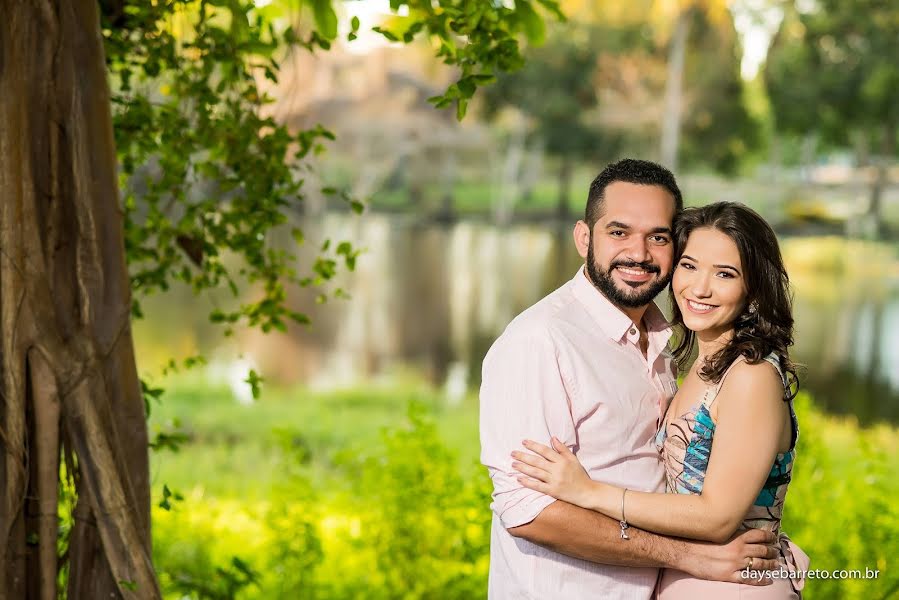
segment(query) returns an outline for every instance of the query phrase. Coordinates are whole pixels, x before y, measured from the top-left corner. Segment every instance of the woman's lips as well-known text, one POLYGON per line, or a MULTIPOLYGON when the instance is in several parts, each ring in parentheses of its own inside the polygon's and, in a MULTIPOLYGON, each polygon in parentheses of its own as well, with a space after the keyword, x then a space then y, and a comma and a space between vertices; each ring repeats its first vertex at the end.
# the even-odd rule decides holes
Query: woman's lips
POLYGON ((692 313, 699 314, 706 314, 712 311, 717 308, 717 306, 698 302, 688 299, 686 299, 686 305, 692 313))

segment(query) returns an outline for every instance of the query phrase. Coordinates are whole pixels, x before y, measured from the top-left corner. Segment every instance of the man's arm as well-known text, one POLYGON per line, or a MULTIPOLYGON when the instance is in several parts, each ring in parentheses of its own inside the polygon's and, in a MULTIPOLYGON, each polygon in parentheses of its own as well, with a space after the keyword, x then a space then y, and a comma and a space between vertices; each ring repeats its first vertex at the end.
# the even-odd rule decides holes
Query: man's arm
MULTIPOLYGON (((480 400, 481 462, 488 468, 494 487, 492 508, 510 534, 570 556, 600 563, 616 565, 670 567, 685 571, 697 577, 727 581, 741 581, 734 572, 746 568, 749 557, 759 558, 769 556, 769 549, 762 545, 751 547, 741 536, 722 546, 663 537, 630 528, 630 540, 622 540, 617 522, 597 513, 568 504, 522 486, 518 480, 520 473, 513 468, 510 453, 526 439, 548 442, 553 435, 569 445, 575 443, 576 434, 563 373, 549 332, 532 331, 505 332, 489 351, 484 361, 480 400)), ((755 531, 755 541, 762 544, 774 541, 771 534, 755 531)), ((767 569, 775 566, 773 561, 762 564, 754 559, 753 568, 767 569)))
POLYGON ((713 544, 660 536, 631 527, 627 531, 630 539, 621 539, 619 523, 601 514, 557 500, 542 510, 535 519, 524 525, 508 528, 510 534, 566 555, 596 563, 637 567, 662 567, 680 570, 699 578, 740 583, 763 584, 768 582, 741 579, 739 572, 747 567, 748 559, 753 557, 753 569, 764 570, 777 568, 777 550, 769 545, 774 543, 775 537, 771 532, 752 530, 735 535, 727 544, 713 544))

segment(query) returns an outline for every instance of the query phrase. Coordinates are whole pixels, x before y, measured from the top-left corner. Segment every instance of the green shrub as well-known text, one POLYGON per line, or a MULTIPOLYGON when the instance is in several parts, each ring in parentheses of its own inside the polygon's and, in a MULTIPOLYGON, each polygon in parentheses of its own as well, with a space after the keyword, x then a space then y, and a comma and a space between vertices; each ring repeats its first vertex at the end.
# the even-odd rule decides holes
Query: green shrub
MULTIPOLYGON (((277 434, 282 457, 271 457, 260 466, 277 472, 258 473, 259 480, 279 482, 270 489, 259 492, 268 501, 208 497, 198 488, 168 511, 154 507, 154 554, 166 598, 310 599, 468 599, 485 597, 489 557, 490 483, 484 468, 468 459, 460 463, 459 454, 470 457, 476 440, 476 415, 445 414, 440 407, 412 402, 403 421, 375 435, 335 430, 332 448, 309 442, 301 433, 307 426, 277 434), (470 426, 470 431, 453 434, 456 448, 448 444, 435 425, 436 418, 470 426)), ((877 580, 817 580, 807 583, 805 599, 881 599, 899 590, 899 505, 891 500, 899 496, 899 430, 884 425, 863 429, 851 420, 824 415, 804 393, 796 400, 801 429, 795 475, 787 500, 783 529, 812 557, 812 569, 879 569, 877 580)), ((358 405, 350 419, 333 419, 335 426, 354 428, 365 422, 366 405, 358 405)), ((319 411, 334 410, 325 401, 319 411)))
POLYGON ((796 403, 801 432, 797 448, 797 460, 785 507, 784 528, 811 558, 811 568, 831 571, 841 569, 880 570, 877 580, 849 579, 816 579, 807 581, 804 597, 808 599, 864 600, 886 598, 889 593, 899 591, 899 571, 896 566, 899 555, 899 504, 895 500, 899 495, 899 431, 883 425, 863 430, 851 420, 827 416, 817 409, 806 394, 800 394, 796 403))
POLYGON ((424 404, 411 403, 405 425, 383 432, 382 443, 365 455, 346 460, 345 468, 352 483, 350 487, 359 519, 359 533, 351 540, 352 550, 365 560, 355 582, 368 598, 469 598, 485 596, 489 548, 489 480, 480 469, 472 468, 470 474, 461 472, 456 454, 442 442, 424 404))

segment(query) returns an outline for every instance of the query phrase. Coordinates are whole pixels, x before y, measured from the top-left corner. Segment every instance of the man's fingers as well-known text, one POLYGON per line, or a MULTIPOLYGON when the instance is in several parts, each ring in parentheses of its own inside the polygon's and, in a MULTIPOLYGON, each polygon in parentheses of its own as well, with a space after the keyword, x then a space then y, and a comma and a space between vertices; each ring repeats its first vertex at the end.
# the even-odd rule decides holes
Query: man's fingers
POLYGON ((738 538, 746 544, 764 544, 768 545, 772 544, 776 541, 776 537, 772 532, 758 529, 750 529, 738 534, 735 538, 738 538))
POLYGON ((771 559, 758 559, 753 561, 753 569, 760 571, 776 570, 780 568, 780 564, 777 560, 771 559))
POLYGON ((743 554, 748 558, 749 557, 764 559, 776 559, 780 555, 778 547, 759 544, 750 544, 745 546, 743 554))

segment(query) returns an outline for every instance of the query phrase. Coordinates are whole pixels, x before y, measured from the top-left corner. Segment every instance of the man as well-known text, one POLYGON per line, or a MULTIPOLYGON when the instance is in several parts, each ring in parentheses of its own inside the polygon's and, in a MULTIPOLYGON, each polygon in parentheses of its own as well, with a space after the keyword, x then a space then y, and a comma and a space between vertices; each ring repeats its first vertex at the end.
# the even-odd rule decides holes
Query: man
POLYGON ((547 443, 554 435, 573 450, 592 478, 641 491, 664 492, 664 470, 653 442, 657 428, 676 389, 675 366, 665 348, 672 330, 652 299, 668 285, 673 269, 672 223, 683 202, 672 173, 651 162, 628 159, 609 165, 591 184, 584 219, 574 227, 574 243, 585 264, 573 279, 516 317, 490 349, 483 363, 480 424, 483 462, 494 484, 489 598, 580 599, 592 598, 650 599, 661 566, 679 569, 701 578, 743 582, 739 575, 751 556, 759 569, 775 568, 772 534, 760 531, 743 532, 723 546, 670 538, 631 528, 626 531, 616 521, 520 486, 510 455, 527 438, 547 443))

